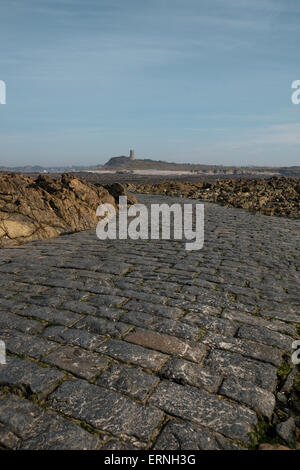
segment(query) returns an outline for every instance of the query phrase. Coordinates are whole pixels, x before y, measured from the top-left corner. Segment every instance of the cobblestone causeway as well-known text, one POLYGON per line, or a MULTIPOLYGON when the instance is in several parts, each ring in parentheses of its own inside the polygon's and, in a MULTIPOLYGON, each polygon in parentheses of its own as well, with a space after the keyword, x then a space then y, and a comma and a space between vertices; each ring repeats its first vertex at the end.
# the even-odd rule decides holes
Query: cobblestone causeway
MULTIPOLYGON (((263 420, 272 420, 278 394, 282 387, 288 388, 288 380, 283 384, 277 373, 287 362, 291 367, 292 341, 298 337, 300 324, 299 303, 299 221, 269 217, 210 204, 205 204, 205 242, 203 250, 187 252, 182 241, 98 240, 94 230, 4 249, 0 253, 0 338, 6 342, 8 364, 0 366, 0 447, 15 449, 192 449, 241 449, 249 447, 251 440, 249 433, 263 420)), ((191 201, 169 197, 138 195, 139 203, 170 203, 191 201)))

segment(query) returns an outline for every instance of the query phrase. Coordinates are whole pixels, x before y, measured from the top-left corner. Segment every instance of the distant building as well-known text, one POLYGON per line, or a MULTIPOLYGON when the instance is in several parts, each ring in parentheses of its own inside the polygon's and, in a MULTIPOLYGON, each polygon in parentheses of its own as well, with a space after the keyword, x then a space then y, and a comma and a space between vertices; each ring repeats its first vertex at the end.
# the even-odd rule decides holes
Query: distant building
POLYGON ((135 160, 135 156, 134 151, 132 148, 130 151, 130 160, 135 160))

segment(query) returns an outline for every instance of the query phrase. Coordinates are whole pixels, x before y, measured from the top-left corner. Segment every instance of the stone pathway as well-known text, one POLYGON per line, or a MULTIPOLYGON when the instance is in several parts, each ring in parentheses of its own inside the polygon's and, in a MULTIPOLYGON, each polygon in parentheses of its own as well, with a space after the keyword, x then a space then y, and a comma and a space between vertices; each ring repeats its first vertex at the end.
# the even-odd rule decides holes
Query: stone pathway
MULTIPOLYGON (((292 342, 299 327, 299 221, 264 216, 208 204, 205 208, 205 245, 201 251, 186 252, 182 241, 99 241, 94 230, 0 250, 0 339, 5 341, 7 349, 7 365, 0 365, 0 443, 3 448, 25 449, 237 449, 250 446, 249 434, 260 421, 272 419, 280 380, 277 374, 290 359, 292 342)), ((138 195, 139 202, 189 202, 182 199, 138 195)))

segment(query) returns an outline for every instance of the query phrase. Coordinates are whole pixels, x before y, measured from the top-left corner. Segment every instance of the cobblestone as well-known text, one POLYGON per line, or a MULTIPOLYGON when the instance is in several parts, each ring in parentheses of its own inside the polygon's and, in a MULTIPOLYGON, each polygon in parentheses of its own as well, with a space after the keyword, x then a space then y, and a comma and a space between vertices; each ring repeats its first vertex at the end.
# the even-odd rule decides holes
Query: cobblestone
POLYGON ((130 325, 122 322, 116 322, 108 320, 104 318, 99 318, 91 316, 86 316, 88 317, 83 318, 77 323, 75 325, 76 328, 86 330, 93 333, 115 337, 118 337, 122 335, 130 329, 130 325))
POLYGON ((214 369, 225 376, 239 377, 242 379, 247 380, 267 390, 274 391, 276 386, 277 378, 276 374, 278 369, 272 365, 246 358, 241 355, 236 353, 218 350, 212 350, 208 358, 205 363, 206 366, 214 369))
POLYGON ((68 346, 64 346, 54 352, 49 354, 44 358, 44 362, 54 365, 61 369, 71 372, 77 376, 89 380, 100 373, 105 368, 109 365, 109 361, 97 354, 90 352, 88 352, 80 348, 76 348, 68 346))
POLYGON ((20 355, 27 355, 34 358, 38 359, 42 356, 52 351, 58 347, 57 343, 53 342, 37 336, 33 336, 28 334, 19 332, 15 330, 0 330, 0 338, 4 341, 6 346, 6 350, 12 353, 20 355))
POLYGON ((230 338, 217 334, 208 331, 202 339, 203 343, 209 346, 213 349, 221 349, 230 351, 238 353, 244 356, 252 358, 261 360, 275 365, 279 367, 282 361, 282 354, 279 350, 269 346, 257 343, 255 341, 243 340, 236 338, 230 338))
POLYGON ((54 389, 59 381, 64 377, 64 374, 54 369, 46 368, 42 367, 35 363, 17 358, 8 356, 6 367, 0 366, 0 385, 20 387, 22 389, 27 393, 28 389, 30 394, 36 394, 42 397, 44 397, 54 389))
POLYGON ((238 328, 238 324, 222 318, 210 317, 204 314, 197 312, 191 312, 184 317, 184 321, 201 327, 205 329, 212 330, 225 335, 234 336, 238 328))
POLYGON ((156 376, 148 374, 139 369, 118 364, 114 364, 107 370, 101 374, 96 383, 101 386, 129 395, 140 400, 144 400, 151 389, 159 382, 159 378, 156 376))
POLYGON ((45 412, 40 408, 29 401, 14 395, 9 395, 0 401, 0 412, 3 429, 0 433, 0 443, 7 448, 16 450, 75 450, 79 448, 86 450, 94 450, 98 448, 101 442, 98 437, 89 433, 80 427, 56 414, 49 412, 45 412))
POLYGON ((242 447, 227 439, 223 438, 223 436, 211 432, 204 428, 198 427, 189 423, 178 422, 173 420, 168 422, 158 438, 154 447, 154 450, 212 450, 243 450, 242 447))
POLYGON ((238 335, 239 338, 251 339, 255 338, 256 342, 262 343, 276 347, 287 351, 291 350, 291 346, 293 339, 283 334, 276 332, 272 331, 267 328, 247 325, 243 325, 239 328, 238 335))
MULTIPOLYGON (((284 430, 290 422, 289 406, 296 369, 291 367, 292 341, 299 338, 299 221, 253 214, 241 210, 205 204, 205 242, 202 251, 186 252, 183 241, 173 240, 98 240, 93 230, 0 250, 0 339, 6 342, 7 365, 0 365, 0 448, 17 449, 91 449, 116 450, 149 449, 161 450, 242 449, 250 445, 250 434, 262 419, 272 424, 288 443, 294 436, 284 430), (277 408, 280 395, 285 397, 282 422, 277 408)), ((183 198, 137 195, 141 203, 191 202, 183 198)))
POLYGON ((48 307, 44 307, 35 305, 32 305, 22 310, 18 310, 18 314, 26 317, 31 317, 46 321, 46 322, 59 324, 62 325, 70 326, 80 319, 82 316, 75 313, 48 307))
POLYGON ((239 402, 244 403, 250 406, 261 414, 269 418, 271 418, 275 405, 275 397, 271 392, 267 391, 262 388, 255 386, 249 382, 240 380, 236 378, 230 377, 232 378, 225 379, 220 389, 219 393, 225 395, 230 398, 237 400, 239 402))
POLYGON ((168 354, 181 357, 197 363, 201 363, 206 355, 207 353, 207 347, 199 343, 188 341, 184 341, 174 336, 162 334, 149 330, 139 329, 139 328, 125 336, 125 340, 149 348, 168 354))
POLYGON ((44 327, 40 322, 33 320, 29 319, 25 319, 19 316, 12 313, 5 312, 1 312, 0 317, 0 329, 8 329, 19 330, 19 331, 33 334, 38 333, 42 331, 44 327))
POLYGON ((248 443, 251 427, 257 423, 257 418, 255 412, 239 405, 235 405, 203 391, 197 390, 188 386, 184 386, 165 381, 160 384, 150 399, 150 403, 162 409, 166 412, 184 419, 188 419, 196 423, 219 432, 227 437, 243 441, 248 443))
POLYGON ((54 341, 61 343, 71 344, 75 346, 79 346, 86 349, 91 350, 95 349, 99 345, 107 338, 104 336, 93 334, 85 330, 80 330, 72 328, 67 328, 60 326, 48 326, 43 332, 43 336, 44 336, 54 341))
POLYGON ((163 364, 166 360, 168 356, 156 351, 147 349, 143 347, 133 344, 127 343, 123 341, 117 340, 110 340, 98 346, 97 351, 101 353, 111 357, 115 359, 119 359, 125 362, 137 365, 153 370, 158 370, 163 364))
POLYGON ((180 360, 175 358, 171 358, 163 367, 160 372, 160 375, 165 378, 169 379, 181 384, 188 384, 197 387, 202 388, 210 392, 217 392, 222 380, 222 376, 211 370, 202 367, 198 365, 184 360, 180 360))
POLYGON ((200 332, 199 328, 185 323, 179 322, 169 319, 152 315, 142 312, 135 311, 131 311, 126 313, 121 319, 136 326, 149 328, 154 330, 160 333, 166 334, 184 339, 190 340, 194 340, 198 338, 200 332))
POLYGON ((115 435, 125 435, 134 436, 143 441, 149 440, 153 432, 163 419, 163 415, 162 411, 139 404, 119 394, 95 385, 92 385, 82 380, 65 381, 49 398, 48 403, 50 407, 87 423, 97 429, 110 432, 115 435))

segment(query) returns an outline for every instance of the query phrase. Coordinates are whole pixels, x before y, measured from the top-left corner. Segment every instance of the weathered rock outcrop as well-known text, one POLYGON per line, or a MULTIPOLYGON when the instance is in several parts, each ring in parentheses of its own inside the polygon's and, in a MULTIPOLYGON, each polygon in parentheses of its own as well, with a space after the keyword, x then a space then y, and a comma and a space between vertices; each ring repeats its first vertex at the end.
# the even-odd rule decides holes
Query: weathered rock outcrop
POLYGON ((120 195, 121 196, 126 196, 128 205, 131 205, 137 203, 137 200, 134 195, 130 194, 127 194, 127 192, 125 186, 117 182, 108 185, 104 185, 104 188, 108 190, 110 194, 114 197, 117 203, 118 203, 120 195))
POLYGON ((25 242, 43 238, 50 238, 61 234, 89 229, 95 226, 98 220, 96 216, 96 209, 100 203, 108 203, 116 205, 115 199, 108 190, 100 186, 95 186, 68 174, 63 174, 60 178, 54 179, 46 175, 41 175, 36 179, 18 174, 0 175, 0 246, 17 245, 25 242))
MULTIPOLYGON (((140 193, 165 194, 171 196, 182 196, 202 200, 209 202, 214 202, 231 207, 243 208, 247 210, 261 213, 266 215, 281 216, 296 218, 300 218, 300 178, 273 177, 268 179, 232 179, 194 183, 184 182, 175 182, 169 181, 151 185, 139 185, 135 190, 140 193)), ((129 190, 134 190, 133 185, 131 185, 129 190)))

